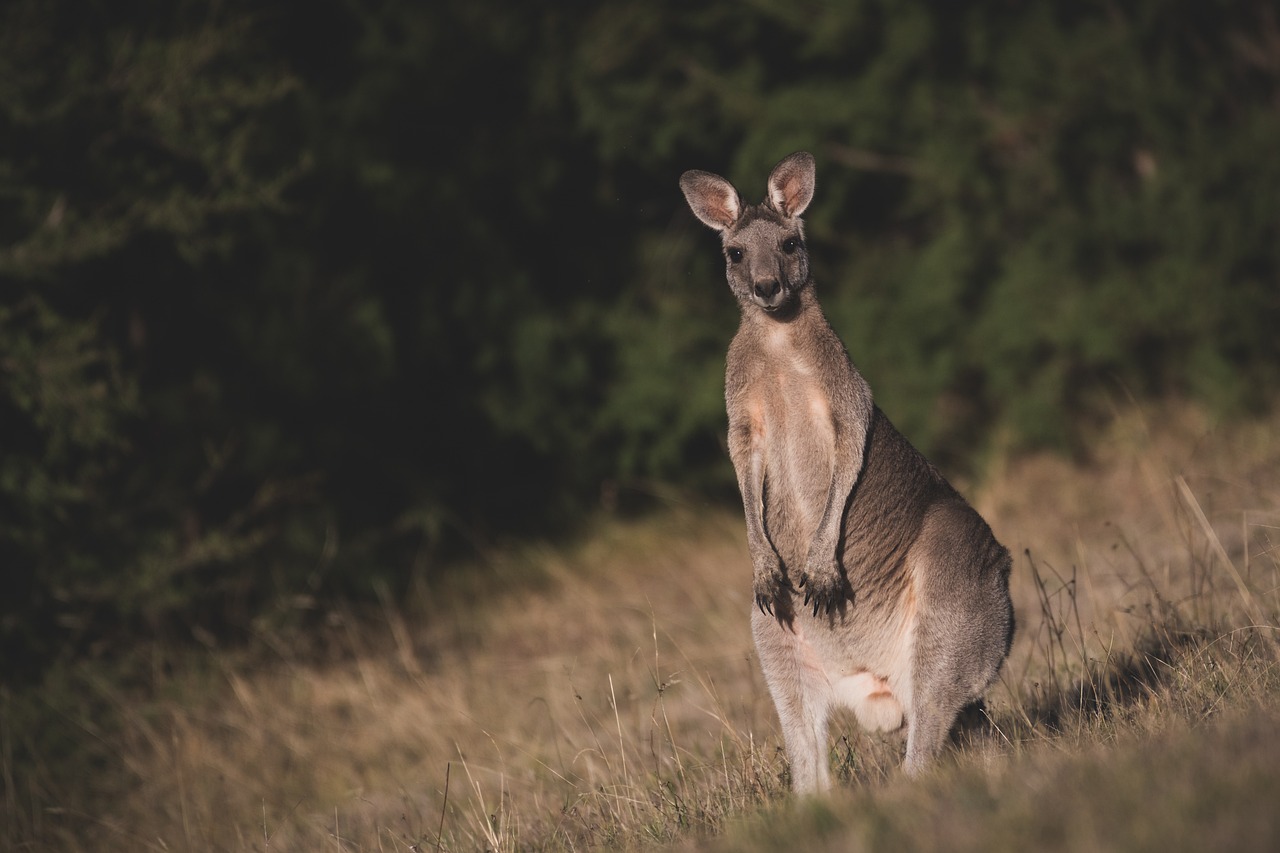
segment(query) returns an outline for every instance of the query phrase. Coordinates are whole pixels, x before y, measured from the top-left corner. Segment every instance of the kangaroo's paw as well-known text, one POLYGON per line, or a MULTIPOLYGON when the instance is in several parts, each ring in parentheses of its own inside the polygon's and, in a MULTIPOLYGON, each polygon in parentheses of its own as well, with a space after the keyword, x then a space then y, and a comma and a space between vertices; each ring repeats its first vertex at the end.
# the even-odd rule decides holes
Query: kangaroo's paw
POLYGON ((833 561, 829 563, 811 563, 801 576, 799 584, 804 593, 804 606, 812 608, 812 615, 826 614, 830 615, 843 610, 853 598, 853 591, 844 575, 833 561))
POLYGON ((754 591, 756 604, 763 613, 776 617, 781 621, 791 621, 791 596, 796 591, 779 564, 762 572, 756 571, 754 581, 754 591))

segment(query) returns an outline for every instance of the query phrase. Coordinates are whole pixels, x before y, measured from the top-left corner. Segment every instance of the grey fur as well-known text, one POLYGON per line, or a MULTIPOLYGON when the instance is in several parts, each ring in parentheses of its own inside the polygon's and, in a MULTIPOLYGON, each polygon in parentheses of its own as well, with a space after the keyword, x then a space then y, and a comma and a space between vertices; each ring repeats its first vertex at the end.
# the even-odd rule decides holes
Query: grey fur
POLYGON ((1011 560, 986 523, 874 405, 870 389, 823 314, 814 291, 800 217, 813 197, 815 170, 813 156, 800 151, 782 160, 770 174, 765 202, 747 207, 728 180, 704 171, 686 171, 679 184, 699 220, 722 234, 728 282, 741 307, 741 323, 728 352, 726 382, 730 451, 743 499, 754 584, 753 633, 764 673, 779 714, 795 790, 807 792, 829 788, 826 720, 834 704, 850 705, 865 728, 891 730, 907 725, 905 769, 915 775, 939 753, 961 709, 983 696, 1008 653, 1015 623, 1007 586, 1011 560))

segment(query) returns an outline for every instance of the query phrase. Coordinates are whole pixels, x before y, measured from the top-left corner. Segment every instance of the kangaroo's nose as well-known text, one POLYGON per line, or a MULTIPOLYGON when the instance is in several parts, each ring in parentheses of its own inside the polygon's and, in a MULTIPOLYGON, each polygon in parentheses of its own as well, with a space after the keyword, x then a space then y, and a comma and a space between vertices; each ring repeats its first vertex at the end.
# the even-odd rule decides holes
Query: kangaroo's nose
POLYGON ((780 282, 775 279, 755 283, 754 290, 757 297, 763 300, 768 300, 775 296, 780 290, 780 282))

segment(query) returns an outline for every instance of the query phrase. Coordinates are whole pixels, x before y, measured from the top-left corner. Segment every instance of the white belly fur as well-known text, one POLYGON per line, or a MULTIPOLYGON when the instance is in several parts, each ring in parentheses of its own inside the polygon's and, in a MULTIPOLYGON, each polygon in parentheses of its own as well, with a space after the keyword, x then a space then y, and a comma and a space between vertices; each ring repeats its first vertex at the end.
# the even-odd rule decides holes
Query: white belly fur
POLYGON ((825 704, 846 706, 852 709, 862 727, 870 731, 893 731, 901 728, 912 700, 911 667, 915 611, 913 598, 908 600, 903 619, 895 630, 885 631, 874 652, 852 658, 839 653, 848 648, 847 639, 811 623, 802 626, 802 619, 797 619, 789 630, 770 618, 771 628, 782 632, 801 671, 809 674, 801 680, 810 684, 809 690, 826 695, 825 704))
POLYGON ((832 686, 836 701, 852 708, 861 726, 870 731, 894 731, 901 727, 904 721, 904 709, 890 688, 887 681, 868 672, 861 672, 835 681, 832 686))

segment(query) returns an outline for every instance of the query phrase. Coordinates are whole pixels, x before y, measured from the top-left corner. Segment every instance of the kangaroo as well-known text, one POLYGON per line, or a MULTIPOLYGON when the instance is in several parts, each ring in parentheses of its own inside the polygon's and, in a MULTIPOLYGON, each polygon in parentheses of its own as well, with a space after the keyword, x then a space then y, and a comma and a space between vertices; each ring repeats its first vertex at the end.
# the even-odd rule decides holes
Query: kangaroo
POLYGON ((721 234, 728 283, 741 307, 740 325, 728 350, 726 376, 729 451, 742 494, 754 589, 751 627, 763 672, 779 715, 794 789, 802 794, 830 788, 826 721, 835 704, 851 706, 862 726, 872 731, 907 728, 904 770, 918 775, 941 751, 962 708, 979 700, 995 679, 1011 645, 1015 622, 1008 587, 1011 558, 984 520, 890 423, 823 313, 815 293, 801 217, 813 198, 816 166, 812 155, 798 151, 778 163, 770 174, 764 203, 747 206, 727 179, 696 169, 683 173, 679 184, 696 218, 721 234))

